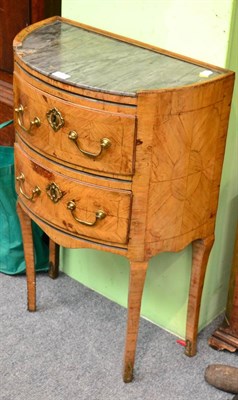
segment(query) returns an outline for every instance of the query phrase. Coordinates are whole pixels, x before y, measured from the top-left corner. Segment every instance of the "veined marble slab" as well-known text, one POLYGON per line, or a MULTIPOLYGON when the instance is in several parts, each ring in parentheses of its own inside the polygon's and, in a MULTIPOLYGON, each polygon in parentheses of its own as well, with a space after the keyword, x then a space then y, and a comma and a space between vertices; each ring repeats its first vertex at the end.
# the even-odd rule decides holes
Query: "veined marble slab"
POLYGON ((108 37, 87 30, 61 21, 56 21, 34 31, 27 36, 21 45, 15 48, 16 53, 22 58, 27 65, 46 76, 51 76, 55 79, 75 86, 117 94, 121 94, 135 97, 137 91, 182 86, 213 78, 222 72, 214 70, 207 70, 203 67, 149 50, 108 37))

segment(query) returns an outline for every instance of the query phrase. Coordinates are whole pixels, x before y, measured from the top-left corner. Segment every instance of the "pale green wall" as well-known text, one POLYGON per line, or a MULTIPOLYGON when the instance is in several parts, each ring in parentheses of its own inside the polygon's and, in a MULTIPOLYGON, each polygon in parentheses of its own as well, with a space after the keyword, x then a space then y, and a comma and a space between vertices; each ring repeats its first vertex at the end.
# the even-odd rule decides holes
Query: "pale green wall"
MULTIPOLYGON (((237 40, 234 21, 237 10, 237 1, 227 0, 125 0, 62 0, 62 16, 130 37, 221 66, 225 66, 227 58, 230 67, 238 69, 236 56, 237 40)), ((226 301, 228 282, 232 256, 235 230, 235 213, 237 217, 235 206, 235 198, 238 192, 237 185, 237 140, 235 108, 233 102, 233 107, 222 180, 219 207, 216 230, 216 241, 210 257, 205 285, 201 310, 200 327, 204 326, 224 309, 226 301)), ((189 285, 191 256, 191 246, 177 254, 168 253, 159 255, 151 259, 145 286, 142 308, 142 315, 164 328, 184 338, 188 289, 189 285)), ((61 268, 66 274, 126 307, 129 270, 129 265, 127 259, 113 254, 91 250, 71 250, 63 249, 61 256, 61 268)))

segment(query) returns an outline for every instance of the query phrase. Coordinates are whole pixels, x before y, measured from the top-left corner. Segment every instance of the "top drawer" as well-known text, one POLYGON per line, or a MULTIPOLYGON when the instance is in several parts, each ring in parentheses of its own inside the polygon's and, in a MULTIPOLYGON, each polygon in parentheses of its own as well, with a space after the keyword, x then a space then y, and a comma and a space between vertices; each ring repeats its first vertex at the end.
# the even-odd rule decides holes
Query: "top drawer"
POLYGON ((17 110, 15 114, 16 128, 21 137, 32 147, 54 159, 77 168, 88 169, 92 172, 96 173, 124 175, 133 175, 134 164, 135 116, 116 112, 111 112, 98 109, 93 105, 97 102, 93 99, 90 103, 92 107, 88 107, 89 101, 84 105, 75 103, 76 95, 70 95, 58 90, 48 92, 45 84, 41 84, 42 90, 34 86, 34 77, 31 84, 15 73, 15 106, 17 110))

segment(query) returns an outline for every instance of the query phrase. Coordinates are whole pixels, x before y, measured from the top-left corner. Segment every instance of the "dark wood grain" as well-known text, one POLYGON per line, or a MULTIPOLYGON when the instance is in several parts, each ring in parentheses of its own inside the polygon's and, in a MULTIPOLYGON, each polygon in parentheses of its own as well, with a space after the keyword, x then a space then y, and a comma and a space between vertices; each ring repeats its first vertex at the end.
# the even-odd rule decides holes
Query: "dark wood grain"
POLYGON ((1 0, 0 9, 0 69, 7 72, 12 73, 13 67, 13 54, 12 43, 13 39, 18 32, 30 23, 30 19, 29 0, 22 0, 17 2, 17 5, 15 0, 1 0))
POLYGON ((43 18, 47 18, 52 16, 55 15, 61 15, 61 0, 31 0, 30 3, 30 9, 31 23, 34 23, 43 19, 43 18))
MULTIPOLYGON (((12 43, 14 38, 17 33, 30 24, 50 16, 61 14, 61 0, 23 0, 19 1, 11 0, 0 0, 0 123, 13 118, 13 100, 12 86, 9 85, 6 89, 6 83, 12 84, 13 60, 13 52, 12 43)), ((14 142, 14 131, 12 126, 1 129, 0 140, 0 145, 12 146, 14 142)))
POLYGON ((222 324, 222 325, 217 328, 209 339, 208 341, 209 345, 215 349, 222 350, 227 350, 231 352, 235 352, 238 348, 238 229, 237 229, 233 260, 230 279, 228 297, 226 311, 225 319, 222 324))

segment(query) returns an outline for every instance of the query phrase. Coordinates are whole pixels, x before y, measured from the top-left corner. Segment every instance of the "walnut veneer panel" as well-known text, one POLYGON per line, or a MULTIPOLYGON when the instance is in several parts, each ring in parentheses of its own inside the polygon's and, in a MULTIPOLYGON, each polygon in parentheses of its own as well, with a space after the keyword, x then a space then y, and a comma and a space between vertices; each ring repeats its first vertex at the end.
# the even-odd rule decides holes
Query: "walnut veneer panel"
POLYGON ((44 159, 37 163, 33 160, 16 145, 15 150, 16 175, 24 174, 25 180, 17 189, 21 188, 27 196, 35 186, 39 187, 41 191, 38 198, 31 202, 23 196, 22 200, 31 211, 39 217, 57 228, 73 234, 76 236, 87 236, 85 237, 116 244, 125 244, 128 240, 128 235, 131 200, 131 192, 123 190, 113 190, 107 187, 105 182, 105 187, 97 185, 93 185, 80 180, 80 174, 77 180, 69 176, 63 167, 56 172, 53 166, 50 162, 46 164, 44 159), (90 223, 94 222, 96 213, 99 209, 105 212, 105 218, 99 221, 93 226, 86 226, 77 222, 68 208, 67 205, 70 201, 74 201, 76 206, 74 215, 82 220, 90 223), (55 184, 61 192, 61 198, 55 202, 51 199, 49 185, 55 184))
POLYGON ((88 103, 77 105, 73 96, 65 98, 63 91, 47 95, 43 85, 40 90, 34 86, 27 83, 23 76, 19 79, 16 73, 14 77, 15 99, 15 104, 24 106, 24 113, 20 116, 21 122, 26 128, 30 125, 30 121, 37 117, 40 119, 40 127, 35 126, 32 130, 30 135, 26 132, 18 125, 18 132, 28 143, 39 151, 62 161, 84 168, 100 172, 127 175, 131 175, 134 169, 135 117, 125 114, 123 109, 119 112, 99 110, 95 106, 95 102, 91 101, 91 108, 88 103), (64 121, 64 125, 57 131, 53 130, 46 116, 51 109, 57 109, 60 113, 64 121), (78 146, 84 151, 86 151, 96 154, 100 151, 100 143, 103 138, 107 138, 110 142, 110 146, 104 149, 100 157, 95 157, 93 163, 91 158, 86 156, 79 151, 78 146), (73 130, 78 137, 76 141, 70 140, 69 135, 73 130))
POLYGON ((197 238, 210 236, 214 231, 215 218, 217 209, 218 193, 220 181, 227 127, 227 114, 230 108, 230 102, 226 102, 231 97, 233 86, 233 78, 225 81, 221 80, 214 83, 209 83, 203 87, 192 88, 188 87, 175 91, 166 92, 155 96, 157 108, 154 116, 156 123, 153 130, 153 136, 154 150, 151 157, 150 183, 148 205, 147 234, 148 247, 151 255, 160 250, 174 251, 179 250, 178 243, 183 246, 186 239, 188 243, 197 238))
POLYGON ((56 17, 28 27, 14 39, 15 64, 14 81, 15 98, 16 158, 16 185, 19 197, 18 211, 22 227, 28 278, 28 306, 30 310, 36 310, 35 277, 30 222, 34 219, 51 238, 51 265, 57 259, 53 242, 69 248, 91 248, 104 250, 126 256, 130 262, 130 278, 128 294, 128 317, 123 374, 124 382, 132 381, 143 289, 149 258, 163 251, 179 251, 192 242, 193 255, 186 327, 186 354, 192 356, 196 353, 199 313, 206 268, 213 242, 220 183, 234 79, 234 73, 151 46, 61 18, 56 17), (111 146, 100 148, 101 138, 108 138, 111 146), (77 141, 68 138, 71 131, 77 132, 77 141), (54 196, 58 196, 59 188, 62 195, 56 203, 54 196))

